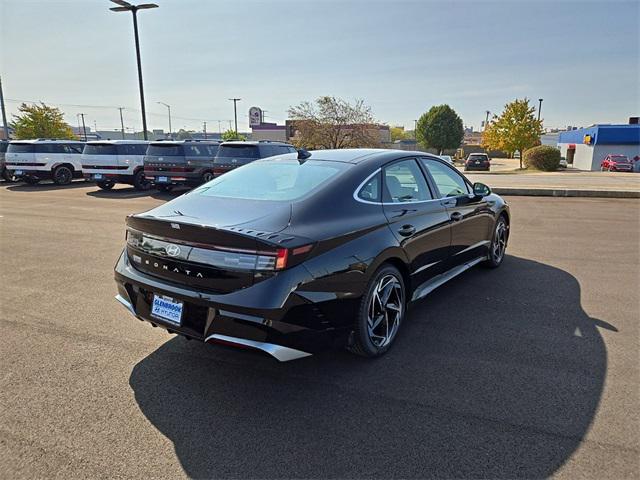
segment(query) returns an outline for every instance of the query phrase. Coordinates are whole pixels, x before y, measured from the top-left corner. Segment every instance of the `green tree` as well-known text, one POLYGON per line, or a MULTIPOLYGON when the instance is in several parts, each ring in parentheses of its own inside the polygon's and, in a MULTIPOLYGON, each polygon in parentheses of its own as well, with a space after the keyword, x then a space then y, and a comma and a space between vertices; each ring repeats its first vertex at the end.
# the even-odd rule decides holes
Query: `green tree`
POLYGON ((394 126, 396 127, 390 127, 390 131, 391 141, 394 142, 398 140, 402 140, 411 138, 407 133, 404 128, 405 127, 398 126, 394 126))
POLYGON ((495 150, 502 150, 512 154, 516 151, 520 152, 520 169, 522 169, 525 150, 540 144, 540 137, 543 132, 542 121, 536 120, 535 107, 529 105, 529 99, 515 100, 505 105, 504 110, 500 116, 496 117, 487 125, 483 134, 482 144, 485 148, 495 150))
POLYGON ((17 115, 13 115, 14 119, 10 124, 14 131, 14 138, 19 139, 46 138, 71 139, 76 138, 70 126, 64 121, 63 114, 58 108, 48 106, 43 103, 39 105, 22 103, 18 109, 20 113, 17 115))
POLYGON ((444 149, 457 149, 462 142, 464 135, 464 129, 462 120, 450 106, 445 104, 432 107, 420 117, 417 123, 416 140, 428 148, 436 148, 440 154, 444 149))
POLYGON ((293 142, 298 147, 314 149, 335 149, 346 148, 375 147, 380 145, 380 131, 369 106, 365 105, 364 100, 356 100, 353 104, 339 98, 328 96, 323 96, 312 102, 305 101, 296 106, 292 107, 288 110, 289 117, 293 120, 292 124, 294 132, 293 142))
POLYGON ((180 128, 179 131, 174 134, 174 137, 178 140, 187 140, 192 139, 192 135, 193 131, 188 131, 184 129, 180 128))
POLYGON ((223 132, 221 137, 223 141, 242 140, 246 140, 246 137, 240 134, 236 134, 235 130, 230 129, 223 132))

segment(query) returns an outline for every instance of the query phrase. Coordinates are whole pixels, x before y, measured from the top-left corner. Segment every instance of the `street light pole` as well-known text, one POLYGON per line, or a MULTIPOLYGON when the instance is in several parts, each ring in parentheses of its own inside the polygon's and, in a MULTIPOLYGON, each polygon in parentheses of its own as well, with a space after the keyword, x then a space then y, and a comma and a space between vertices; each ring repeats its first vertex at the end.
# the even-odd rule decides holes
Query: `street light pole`
POLYGON ((234 105, 234 109, 235 127, 235 133, 236 137, 238 136, 237 119, 237 102, 241 100, 241 98, 231 98, 227 100, 233 101, 234 105))
POLYGON ((120 6, 109 9, 116 12, 129 11, 132 13, 134 29, 134 33, 136 53, 139 87, 141 106, 143 130, 143 134, 144 140, 147 140, 147 127, 142 74, 140 51, 137 18, 137 11, 144 9, 158 8, 158 5, 151 3, 145 4, 133 5, 123 0, 110 0, 120 6))
POLYGON ((169 136, 172 140, 172 133, 171 116, 171 112, 170 105, 167 104, 163 102, 158 102, 156 103, 161 104, 167 107, 168 111, 169 129, 169 136))
POLYGON ((85 143, 87 141, 87 137, 85 121, 84 116, 86 114, 82 113, 79 113, 82 119, 82 126, 84 138, 85 143))
POLYGON ((484 129, 485 131, 488 125, 488 119, 491 112, 487 110, 486 113, 485 123, 484 125, 484 129))
POLYGON ((121 127, 121 131, 122 139, 125 139, 125 130, 123 120, 123 116, 122 112, 124 108, 125 107, 120 107, 118 108, 120 115, 121 127))
POLYGON ((203 129, 204 139, 207 139, 206 120, 205 122, 204 120, 203 125, 203 129))
POLYGON ((4 138, 5 140, 9 140, 9 134, 6 116, 5 106, 3 93, 1 79, 0 77, 0 106, 2 117, 3 126, 4 134, 4 138))
POLYGON ((542 98, 538 98, 539 102, 538 115, 537 120, 540 121, 541 115, 541 109, 543 100, 542 98))

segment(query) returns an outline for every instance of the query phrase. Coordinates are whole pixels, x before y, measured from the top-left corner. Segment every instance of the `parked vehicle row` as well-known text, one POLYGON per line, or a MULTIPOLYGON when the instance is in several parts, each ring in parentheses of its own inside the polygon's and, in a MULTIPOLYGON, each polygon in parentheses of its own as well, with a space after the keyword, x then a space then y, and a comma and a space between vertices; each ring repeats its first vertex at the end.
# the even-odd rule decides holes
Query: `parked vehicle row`
POLYGON ((109 190, 117 183, 129 184, 142 191, 153 187, 166 191, 178 185, 193 187, 203 184, 224 173, 258 159, 284 154, 295 155, 297 151, 293 145, 281 142, 259 141, 245 141, 227 142, 200 140, 166 141, 106 140, 84 142, 52 139, 34 139, 0 143, 1 174, 8 180, 13 179, 35 185, 42 180, 50 179, 60 186, 68 184, 76 177, 96 182, 99 188, 109 190))

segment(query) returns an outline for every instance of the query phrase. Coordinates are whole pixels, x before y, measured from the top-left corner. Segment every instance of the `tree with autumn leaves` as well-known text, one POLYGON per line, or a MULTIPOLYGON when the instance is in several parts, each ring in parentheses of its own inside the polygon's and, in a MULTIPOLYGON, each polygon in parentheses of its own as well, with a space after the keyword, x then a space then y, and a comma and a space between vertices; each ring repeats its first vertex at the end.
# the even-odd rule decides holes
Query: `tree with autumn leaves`
POLYGON ((58 108, 49 106, 43 103, 37 104, 30 104, 22 103, 18 109, 20 113, 17 115, 13 115, 14 119, 10 124, 14 131, 14 138, 19 139, 51 138, 60 139, 72 139, 76 138, 72 130, 64 120, 63 114, 58 108))
POLYGON ((535 118, 535 107, 529 105, 529 99, 515 100, 505 105, 504 110, 501 115, 493 118, 486 127, 482 135, 482 146, 488 150, 501 150, 511 154, 517 151, 520 153, 520 169, 523 168, 524 151, 540 144, 540 137, 543 132, 542 121, 535 118))

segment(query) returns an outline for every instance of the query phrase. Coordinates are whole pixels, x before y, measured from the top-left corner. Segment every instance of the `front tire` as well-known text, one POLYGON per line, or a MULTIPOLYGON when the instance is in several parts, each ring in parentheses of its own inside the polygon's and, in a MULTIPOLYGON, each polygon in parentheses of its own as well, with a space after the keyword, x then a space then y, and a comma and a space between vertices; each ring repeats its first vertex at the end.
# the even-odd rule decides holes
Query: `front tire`
POLYGON ((393 265, 385 264, 379 268, 369 281, 366 292, 362 298, 349 348, 353 353, 367 357, 378 357, 387 352, 396 337, 406 311, 406 291, 402 275, 393 265))
POLYGON ((111 190, 114 186, 115 185, 114 182, 102 181, 98 182, 96 182, 96 184, 100 189, 105 190, 111 190))
POLYGON ((490 246, 488 259, 482 264, 486 267, 491 268, 496 268, 500 266, 503 261, 507 246, 509 231, 508 224, 504 215, 501 215, 497 221, 494 229, 492 241, 490 246))
POLYGON ((145 176, 143 170, 139 170, 134 174, 133 184, 134 188, 139 191, 144 191, 149 190, 151 185, 149 181, 145 176))
POLYGON ((66 185, 70 184, 73 178, 73 172, 68 166, 61 165, 56 168, 53 173, 53 180, 56 185, 66 185))

